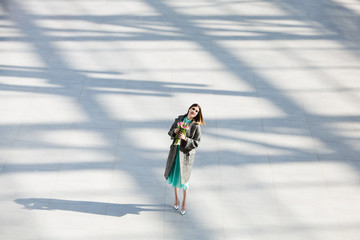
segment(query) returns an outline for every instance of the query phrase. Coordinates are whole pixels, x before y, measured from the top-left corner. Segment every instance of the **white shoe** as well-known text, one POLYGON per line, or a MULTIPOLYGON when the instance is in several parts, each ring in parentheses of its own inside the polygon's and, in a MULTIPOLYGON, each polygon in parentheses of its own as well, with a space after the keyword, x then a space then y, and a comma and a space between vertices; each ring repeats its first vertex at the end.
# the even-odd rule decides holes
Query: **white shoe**
POLYGON ((186 213, 186 211, 185 210, 181 210, 180 213, 181 215, 185 215, 186 213))
POLYGON ((172 207, 176 210, 178 210, 179 209, 179 205, 175 205, 172 207))

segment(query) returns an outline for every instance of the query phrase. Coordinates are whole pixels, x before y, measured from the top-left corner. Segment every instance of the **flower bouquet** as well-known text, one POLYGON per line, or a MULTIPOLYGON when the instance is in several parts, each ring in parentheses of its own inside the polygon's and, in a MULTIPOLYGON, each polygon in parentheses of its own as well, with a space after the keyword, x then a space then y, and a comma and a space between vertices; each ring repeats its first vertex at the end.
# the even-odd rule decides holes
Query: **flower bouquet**
POLYGON ((179 131, 176 137, 176 139, 174 143, 174 145, 178 145, 180 140, 179 134, 181 134, 181 133, 185 134, 186 130, 190 129, 189 128, 188 124, 187 124, 184 122, 178 122, 177 125, 177 129, 178 127, 179 131))

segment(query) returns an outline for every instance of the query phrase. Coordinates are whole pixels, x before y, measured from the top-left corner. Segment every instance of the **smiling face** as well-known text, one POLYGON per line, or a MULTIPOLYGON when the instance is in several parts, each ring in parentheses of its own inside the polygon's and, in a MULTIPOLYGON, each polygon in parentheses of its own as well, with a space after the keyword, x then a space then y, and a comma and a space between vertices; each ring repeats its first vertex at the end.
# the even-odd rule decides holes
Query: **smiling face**
POLYGON ((187 119, 188 118, 190 120, 197 116, 199 112, 199 107, 195 106, 191 107, 188 111, 187 119))

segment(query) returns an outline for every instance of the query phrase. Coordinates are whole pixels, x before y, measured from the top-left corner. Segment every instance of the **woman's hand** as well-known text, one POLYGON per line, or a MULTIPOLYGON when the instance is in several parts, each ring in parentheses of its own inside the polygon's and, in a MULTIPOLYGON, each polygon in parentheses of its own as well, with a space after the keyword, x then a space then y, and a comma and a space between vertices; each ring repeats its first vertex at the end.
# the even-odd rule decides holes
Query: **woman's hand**
POLYGON ((186 141, 187 139, 185 135, 186 134, 180 133, 179 136, 179 138, 186 141))
POLYGON ((179 130, 179 128, 176 128, 174 131, 175 134, 178 134, 179 130))

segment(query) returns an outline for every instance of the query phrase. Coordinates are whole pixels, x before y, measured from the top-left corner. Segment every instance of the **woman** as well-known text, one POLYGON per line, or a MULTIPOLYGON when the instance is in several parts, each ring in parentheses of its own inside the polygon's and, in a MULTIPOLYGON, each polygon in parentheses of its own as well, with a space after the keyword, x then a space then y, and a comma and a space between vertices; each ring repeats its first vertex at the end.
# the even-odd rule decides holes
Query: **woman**
POLYGON ((187 190, 189 187, 189 180, 195 156, 195 149, 199 146, 201 135, 201 130, 200 125, 206 125, 202 115, 201 108, 198 104, 194 103, 189 108, 187 113, 176 118, 168 133, 173 141, 170 150, 166 165, 165 174, 164 174, 166 181, 174 187, 175 195, 174 209, 178 211, 179 207, 178 189, 183 188, 183 200, 180 212, 183 216, 186 212, 186 202, 187 190), (186 130, 185 134, 180 131, 177 124, 183 122, 187 124, 189 128, 186 130), (180 138, 179 144, 175 145, 176 139, 180 138))

